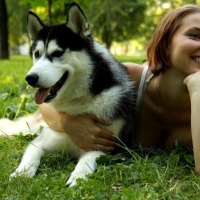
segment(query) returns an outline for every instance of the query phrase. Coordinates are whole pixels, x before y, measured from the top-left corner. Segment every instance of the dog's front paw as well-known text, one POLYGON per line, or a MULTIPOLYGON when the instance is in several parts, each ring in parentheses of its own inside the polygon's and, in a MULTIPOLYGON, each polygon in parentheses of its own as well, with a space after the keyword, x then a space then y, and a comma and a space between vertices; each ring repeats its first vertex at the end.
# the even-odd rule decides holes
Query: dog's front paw
POLYGON ((79 178, 86 179, 86 176, 85 178, 86 175, 84 175, 80 173, 81 174, 71 174, 71 175, 67 182, 66 181, 66 186, 69 187, 75 186, 77 183, 77 179, 79 178))
POLYGON ((87 178, 86 176, 91 173, 92 173, 90 169, 90 171, 86 170, 79 170, 81 171, 77 170, 74 170, 71 174, 71 175, 67 182, 66 181, 66 186, 69 187, 75 186, 77 183, 77 179, 81 178, 82 179, 87 179, 87 178))
POLYGON ((32 178, 36 173, 36 171, 37 169, 33 167, 29 167, 28 169, 16 169, 16 171, 12 173, 9 177, 9 181, 10 180, 16 177, 21 176, 29 178, 32 178))

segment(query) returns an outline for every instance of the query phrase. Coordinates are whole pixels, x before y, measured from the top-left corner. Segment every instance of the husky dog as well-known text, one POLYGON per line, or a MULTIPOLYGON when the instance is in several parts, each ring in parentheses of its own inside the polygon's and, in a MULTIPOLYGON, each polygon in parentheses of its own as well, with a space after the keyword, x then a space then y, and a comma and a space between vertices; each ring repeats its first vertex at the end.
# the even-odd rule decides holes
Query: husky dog
MULTIPOLYGON (((132 144, 134 135, 134 115, 135 99, 134 84, 131 80, 124 66, 114 59, 107 49, 93 39, 91 33, 88 22, 82 10, 76 3, 72 3, 69 8, 67 22, 63 24, 52 26, 45 26, 38 16, 32 12, 28 12, 27 23, 27 28, 32 43, 31 52, 33 59, 33 65, 26 77, 26 80, 30 86, 38 88, 35 97, 36 104, 49 103, 58 111, 66 112, 72 115, 79 115, 87 113, 92 114, 102 119, 112 121, 112 125, 106 128, 110 130, 128 146, 132 144)), ((72 142, 66 133, 57 132, 49 127, 44 127, 40 134, 35 138, 27 148, 23 156, 21 163, 14 173, 11 174, 11 178, 20 175, 31 177, 35 175, 42 157, 46 151, 52 152, 59 151, 64 151, 69 154, 78 158, 78 162, 75 168, 67 182, 66 185, 71 186, 75 185, 77 178, 86 178, 86 175, 94 172, 96 168, 96 159, 105 153, 98 151, 91 151, 87 152, 81 149, 72 142)))

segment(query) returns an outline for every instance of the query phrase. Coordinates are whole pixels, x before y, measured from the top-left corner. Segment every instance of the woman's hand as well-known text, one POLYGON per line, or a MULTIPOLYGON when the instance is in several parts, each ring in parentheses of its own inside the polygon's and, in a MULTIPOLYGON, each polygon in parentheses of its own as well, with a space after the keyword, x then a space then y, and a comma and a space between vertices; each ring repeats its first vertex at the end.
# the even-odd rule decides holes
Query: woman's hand
POLYGON ((185 78, 183 83, 186 85, 189 93, 191 104, 191 130, 192 136, 193 148, 195 164, 195 168, 196 172, 200 173, 200 131, 200 72, 196 72, 196 73, 190 75, 185 78))
POLYGON ((200 93, 200 72, 196 72, 196 73, 191 74, 185 78, 183 83, 187 86, 188 90, 190 93, 194 93, 195 92, 200 93))
POLYGON ((65 132, 76 145, 83 149, 87 151, 92 150, 98 150, 102 151, 107 152, 114 150, 114 142, 115 138, 113 135, 113 133, 101 127, 101 125, 106 126, 112 125, 110 124, 112 123, 99 119, 92 115, 75 116, 71 116, 65 113, 57 112, 54 108, 49 105, 45 104, 41 104, 39 108, 44 120, 45 120, 48 125, 55 130, 65 132))

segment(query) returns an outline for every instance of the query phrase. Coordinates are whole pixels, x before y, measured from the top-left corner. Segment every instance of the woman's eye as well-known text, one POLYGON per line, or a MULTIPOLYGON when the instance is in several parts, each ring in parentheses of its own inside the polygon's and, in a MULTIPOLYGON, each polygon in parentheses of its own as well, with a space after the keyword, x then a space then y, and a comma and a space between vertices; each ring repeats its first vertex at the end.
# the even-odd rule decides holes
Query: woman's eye
POLYGON ((61 57, 64 53, 64 51, 62 51, 56 50, 58 51, 54 51, 51 55, 51 57, 61 57))
POLYGON ((37 60, 38 59, 40 55, 39 52, 40 51, 36 51, 34 52, 34 56, 37 60))
POLYGON ((200 39, 200 33, 190 33, 189 36, 190 37, 193 39, 198 40, 200 39))

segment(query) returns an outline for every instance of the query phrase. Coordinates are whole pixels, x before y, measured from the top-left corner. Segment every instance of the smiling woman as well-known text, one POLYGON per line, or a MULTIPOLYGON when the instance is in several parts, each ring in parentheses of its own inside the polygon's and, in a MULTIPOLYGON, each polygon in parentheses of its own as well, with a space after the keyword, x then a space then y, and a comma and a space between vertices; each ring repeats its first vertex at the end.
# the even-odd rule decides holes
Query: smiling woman
POLYGON ((182 25, 174 35, 174 36, 171 43, 171 50, 170 48, 171 54, 171 60, 172 64, 174 67, 182 72, 187 75, 197 72, 200 70, 199 62, 200 54, 199 46, 200 38, 200 13, 190 14, 189 16, 184 18, 182 22, 182 25))

